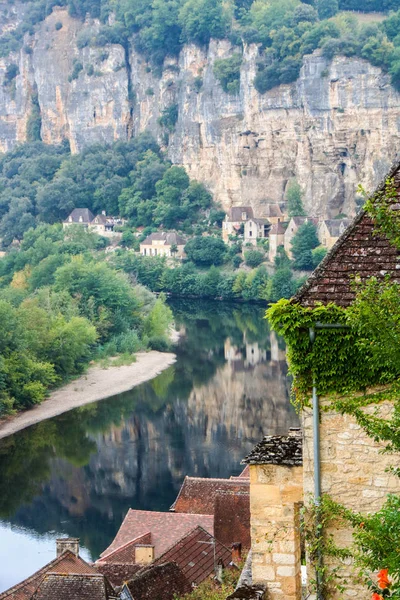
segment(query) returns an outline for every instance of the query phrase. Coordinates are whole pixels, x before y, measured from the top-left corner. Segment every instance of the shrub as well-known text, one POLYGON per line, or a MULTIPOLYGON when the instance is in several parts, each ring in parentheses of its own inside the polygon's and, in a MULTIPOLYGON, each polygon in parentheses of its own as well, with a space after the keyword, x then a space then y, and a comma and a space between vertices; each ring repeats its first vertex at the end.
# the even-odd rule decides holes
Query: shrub
POLYGON ((220 83, 224 91, 231 94, 237 94, 240 89, 240 69, 242 62, 242 56, 240 53, 236 53, 226 59, 216 59, 214 65, 214 74, 220 83))
POLYGON ((233 267, 236 269, 239 268, 242 262, 242 260, 240 256, 239 255, 235 255, 232 260, 233 267))
POLYGON ((68 79, 70 81, 78 79, 79 75, 79 73, 83 70, 83 66, 82 63, 77 61, 74 65, 73 68, 72 72, 68 79))
POLYGON ((153 336, 149 338, 149 343, 148 341, 149 347, 153 350, 155 350, 161 352, 166 352, 170 349, 170 345, 167 339, 163 336, 153 336))
POLYGON ((203 266, 218 265, 222 264, 227 247, 226 246, 222 239, 209 236, 203 237, 196 237, 188 242, 185 247, 185 252, 189 260, 193 261, 196 264, 203 266))
POLYGON ((173 132, 178 119, 178 104, 173 104, 166 108, 162 112, 162 116, 158 120, 159 125, 167 129, 168 131, 173 132))
POLYGON ((264 260, 264 253, 258 250, 257 250, 251 249, 253 250, 248 250, 244 252, 245 261, 246 265, 252 268, 254 268, 260 265, 264 260))

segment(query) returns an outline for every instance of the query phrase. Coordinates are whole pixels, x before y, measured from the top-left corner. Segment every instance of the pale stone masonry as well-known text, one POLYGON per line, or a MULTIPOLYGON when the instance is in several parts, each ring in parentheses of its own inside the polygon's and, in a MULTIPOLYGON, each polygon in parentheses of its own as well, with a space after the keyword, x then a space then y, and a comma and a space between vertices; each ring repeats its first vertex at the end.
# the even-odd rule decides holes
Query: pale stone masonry
POLYGON ((302 442, 300 430, 292 429, 288 436, 268 436, 261 441, 244 461, 250 465, 250 495, 253 584, 266 584, 268 600, 296 600, 301 597, 301 567, 300 508, 303 496, 302 442))
MULTIPOLYGON (((356 422, 352 416, 321 411, 320 427, 321 445, 320 445, 322 493, 329 494, 332 499, 348 508, 361 513, 375 512, 381 508, 389 493, 400 494, 400 479, 385 470, 391 465, 399 466, 398 454, 382 453, 384 445, 374 442, 356 422)), ((309 501, 313 493, 313 476, 314 471, 313 448, 312 410, 305 408, 302 416, 304 437, 303 447, 304 491, 305 502, 309 501)), ((365 586, 358 585, 356 581, 357 572, 349 561, 347 564, 340 563, 340 577, 347 580, 346 588, 343 593, 336 589, 330 590, 329 600, 343 600, 356 598, 360 600, 369 599, 371 595, 365 586)), ((352 543, 352 528, 339 527, 334 524, 326 531, 327 535, 332 534, 337 544, 344 548, 352 543)), ((385 419, 389 419, 394 407, 390 402, 384 401, 377 406, 380 416, 385 419)), ((373 404, 363 410, 370 413, 376 411, 377 405, 373 404)), ((315 577, 315 573, 308 571, 308 579, 315 577)), ((321 400, 322 406, 325 400, 321 400)))

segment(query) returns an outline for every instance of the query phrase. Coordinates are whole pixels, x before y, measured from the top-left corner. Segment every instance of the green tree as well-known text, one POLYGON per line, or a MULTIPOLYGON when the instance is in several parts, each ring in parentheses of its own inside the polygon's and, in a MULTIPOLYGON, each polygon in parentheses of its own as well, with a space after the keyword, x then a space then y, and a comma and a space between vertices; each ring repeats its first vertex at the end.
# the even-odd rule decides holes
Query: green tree
POLYGON ((302 202, 302 198, 303 194, 300 186, 296 180, 292 179, 289 183, 286 189, 286 198, 288 214, 290 217, 299 216, 304 216, 305 214, 302 202))
POLYGON ((295 293, 297 286, 293 277, 293 273, 291 269, 286 267, 277 270, 269 281, 267 288, 266 294, 269 301, 275 302, 282 298, 290 298, 295 293))
POLYGON ((261 251, 253 249, 251 249, 244 252, 244 256, 246 265, 250 267, 254 268, 258 266, 264 261, 265 257, 264 253, 261 251))
POLYGON ((294 259, 294 268, 301 270, 313 270, 313 261, 312 250, 318 246, 319 246, 319 241, 316 226, 310 221, 305 221, 299 228, 292 240, 292 251, 294 259))
POLYGON ((200 45, 205 45, 209 43, 210 38, 222 38, 226 36, 230 22, 231 16, 226 7, 221 0, 188 0, 182 4, 179 14, 179 22, 182 28, 182 41, 193 42, 200 45))
POLYGON ((327 254, 327 250, 325 247, 319 246, 312 250, 312 258, 313 268, 315 269, 327 254))
POLYGON ((239 53, 234 53, 232 56, 226 59, 215 59, 213 71, 215 76, 221 84, 224 91, 228 93, 237 94, 240 89, 240 70, 242 63, 242 55, 239 53))
POLYGON ((339 9, 339 5, 338 0, 316 0, 316 8, 318 12, 319 19, 327 19, 332 17, 337 14, 339 9))
POLYGON ((185 252, 189 260, 193 261, 196 264, 202 266, 219 265, 223 263, 224 258, 227 248, 224 242, 219 238, 208 236, 203 237, 195 237, 186 244, 185 248, 185 252))

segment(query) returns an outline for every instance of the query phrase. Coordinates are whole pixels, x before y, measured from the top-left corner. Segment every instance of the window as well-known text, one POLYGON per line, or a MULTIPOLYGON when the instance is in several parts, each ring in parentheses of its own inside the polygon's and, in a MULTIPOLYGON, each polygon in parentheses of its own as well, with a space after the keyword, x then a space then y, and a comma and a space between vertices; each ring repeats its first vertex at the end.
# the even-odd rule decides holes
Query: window
POLYGON ((249 237, 252 237, 252 230, 249 230, 249 237))

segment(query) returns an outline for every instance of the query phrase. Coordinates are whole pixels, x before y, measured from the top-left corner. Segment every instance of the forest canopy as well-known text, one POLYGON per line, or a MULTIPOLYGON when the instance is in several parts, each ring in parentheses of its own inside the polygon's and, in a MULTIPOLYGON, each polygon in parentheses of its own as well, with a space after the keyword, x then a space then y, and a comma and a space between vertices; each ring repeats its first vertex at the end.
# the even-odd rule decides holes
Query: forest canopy
POLYGON ((233 64, 218 64, 222 85, 227 93, 238 93, 239 62, 242 43, 257 43, 260 47, 260 59, 254 84, 261 94, 279 84, 295 81, 299 74, 303 56, 320 48, 328 60, 335 55, 356 56, 366 59, 390 73, 393 85, 400 89, 400 38, 398 34, 400 17, 400 0, 277 0, 118 0, 27 0, 22 22, 13 30, 9 30, 0 37, 0 56, 5 56, 23 46, 24 35, 33 33, 36 25, 50 14, 54 6, 65 6, 72 16, 83 20, 88 15, 100 20, 101 28, 94 36, 89 32, 79 39, 79 46, 89 45, 102 46, 112 43, 122 44, 126 49, 131 43, 142 53, 156 71, 160 73, 165 57, 178 55, 184 43, 193 43, 203 47, 212 39, 228 38, 233 43, 233 64), (372 13, 368 19, 361 19, 357 13, 372 13), (111 13, 115 13, 115 19, 109 20, 111 13))
POLYGON ((132 359, 132 353, 150 348, 164 350, 168 348, 168 332, 172 319, 171 310, 164 304, 163 297, 155 298, 147 289, 132 284, 128 276, 112 267, 105 259, 104 253, 98 250, 102 246, 100 236, 77 225, 63 230, 60 224, 52 225, 43 224, 34 229, 30 229, 24 234, 20 248, 11 250, 0 261, 0 413, 29 407, 42 401, 49 388, 73 375, 81 373, 90 359, 126 354, 132 359))
POLYGON ((0 236, 3 246, 7 247, 15 240, 21 240, 27 230, 42 222, 55 223, 64 220, 74 208, 89 208, 94 214, 105 210, 107 214, 125 216, 133 226, 163 225, 180 229, 190 229, 191 225, 205 218, 205 211, 212 206, 212 197, 202 184, 190 180, 184 168, 174 166, 168 161, 153 138, 146 132, 127 142, 117 142, 112 145, 96 145, 86 148, 78 155, 71 156, 67 142, 57 147, 39 142, 28 143, 17 147, 12 151, 0 156, 0 236))

